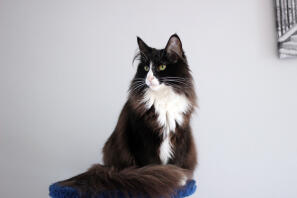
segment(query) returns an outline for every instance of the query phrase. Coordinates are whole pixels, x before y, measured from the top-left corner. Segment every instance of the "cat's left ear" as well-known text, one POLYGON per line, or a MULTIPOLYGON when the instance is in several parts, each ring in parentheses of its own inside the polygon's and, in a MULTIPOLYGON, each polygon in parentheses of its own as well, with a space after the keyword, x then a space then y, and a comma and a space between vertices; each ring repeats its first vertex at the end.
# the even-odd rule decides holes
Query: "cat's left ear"
POLYGON ((177 55, 181 58, 183 58, 184 53, 182 48, 182 44, 180 39, 177 34, 173 34, 169 39, 165 48, 167 54, 172 55, 177 55))

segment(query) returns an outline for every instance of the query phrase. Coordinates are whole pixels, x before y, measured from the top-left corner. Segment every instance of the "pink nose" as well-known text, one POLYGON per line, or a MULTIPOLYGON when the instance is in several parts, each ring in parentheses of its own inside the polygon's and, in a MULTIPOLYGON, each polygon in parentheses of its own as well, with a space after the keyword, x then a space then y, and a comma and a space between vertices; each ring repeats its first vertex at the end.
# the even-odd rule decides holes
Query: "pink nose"
POLYGON ((151 83, 154 79, 154 76, 150 75, 149 74, 148 79, 151 83))

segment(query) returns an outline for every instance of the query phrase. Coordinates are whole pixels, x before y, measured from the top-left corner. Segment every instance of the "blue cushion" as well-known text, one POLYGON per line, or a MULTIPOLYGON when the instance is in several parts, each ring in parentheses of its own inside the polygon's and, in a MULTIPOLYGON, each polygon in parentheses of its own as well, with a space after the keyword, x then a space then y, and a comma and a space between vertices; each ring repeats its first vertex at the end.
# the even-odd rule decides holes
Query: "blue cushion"
MULTIPOLYGON (((65 186, 61 186, 57 183, 53 183, 55 184, 50 185, 49 189, 49 193, 50 197, 55 198, 78 198, 80 197, 78 192, 74 188, 65 186)), ((196 182, 193 180, 189 180, 185 186, 180 189, 178 189, 176 190, 176 194, 172 195, 172 198, 183 198, 192 195, 196 191, 197 185, 196 187, 196 182)), ((95 197, 98 198, 108 198, 109 196, 110 195, 106 192, 102 192, 95 197)), ((113 197, 122 198, 124 197, 122 193, 120 192, 113 192, 111 193, 115 195, 116 196, 113 197)), ((137 197, 139 198, 143 198, 148 196, 141 196, 143 197, 137 197)))

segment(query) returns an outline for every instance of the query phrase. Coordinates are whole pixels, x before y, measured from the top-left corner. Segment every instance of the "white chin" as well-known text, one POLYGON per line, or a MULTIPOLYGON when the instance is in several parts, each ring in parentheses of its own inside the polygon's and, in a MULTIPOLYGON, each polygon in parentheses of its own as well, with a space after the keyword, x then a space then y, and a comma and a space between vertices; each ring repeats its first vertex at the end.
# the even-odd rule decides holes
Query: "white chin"
POLYGON ((160 89, 161 85, 160 84, 158 85, 151 85, 148 87, 154 91, 156 91, 160 89))

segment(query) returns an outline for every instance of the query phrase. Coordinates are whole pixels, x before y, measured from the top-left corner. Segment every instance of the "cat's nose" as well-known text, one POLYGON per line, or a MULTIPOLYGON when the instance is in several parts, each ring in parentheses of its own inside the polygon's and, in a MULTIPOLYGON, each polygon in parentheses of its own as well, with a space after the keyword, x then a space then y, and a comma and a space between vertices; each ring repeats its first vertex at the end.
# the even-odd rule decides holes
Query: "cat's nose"
POLYGON ((149 74, 148 79, 151 83, 154 79, 154 76, 150 75, 149 74))

